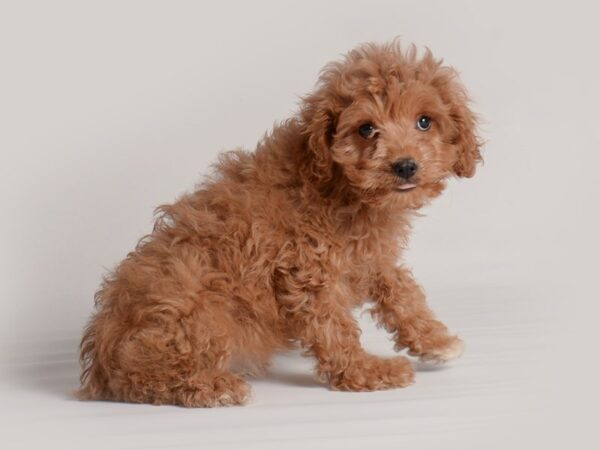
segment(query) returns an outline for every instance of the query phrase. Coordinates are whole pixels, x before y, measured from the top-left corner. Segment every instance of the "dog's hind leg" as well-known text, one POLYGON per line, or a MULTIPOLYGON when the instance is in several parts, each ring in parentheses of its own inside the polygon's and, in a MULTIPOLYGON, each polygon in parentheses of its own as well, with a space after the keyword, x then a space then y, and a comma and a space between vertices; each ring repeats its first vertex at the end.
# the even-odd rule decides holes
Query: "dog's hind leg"
POLYGON ((171 314, 155 314, 150 320, 133 328, 123 323, 121 337, 109 345, 108 340, 101 331, 95 333, 89 344, 95 346, 91 369, 78 396, 84 399, 115 400, 138 403, 173 404, 189 407, 207 407, 244 404, 249 397, 250 387, 244 379, 229 370, 231 354, 235 346, 226 320, 213 317, 209 321, 205 316, 203 321, 196 316, 184 317, 171 314))
POLYGON ((208 407, 242 405, 246 403, 250 396, 250 386, 243 378, 229 371, 218 371, 203 371, 197 372, 184 378, 180 377, 169 379, 158 379, 152 380, 148 379, 148 375, 130 374, 128 383, 121 387, 121 400, 138 403, 171 404, 187 407, 208 407))

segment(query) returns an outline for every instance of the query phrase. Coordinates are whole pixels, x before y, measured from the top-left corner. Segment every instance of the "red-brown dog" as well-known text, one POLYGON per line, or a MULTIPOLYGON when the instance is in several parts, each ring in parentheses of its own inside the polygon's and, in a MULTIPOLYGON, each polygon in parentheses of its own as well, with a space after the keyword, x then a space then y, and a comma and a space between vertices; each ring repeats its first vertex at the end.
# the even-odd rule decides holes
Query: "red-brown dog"
POLYGON ((398 350, 405 348, 422 359, 442 361, 461 355, 462 343, 428 310, 423 292, 406 268, 396 265, 414 212, 443 191, 447 177, 471 177, 480 158, 475 120, 455 71, 435 60, 429 52, 419 59, 414 47, 403 53, 396 42, 386 45, 363 45, 350 52, 343 61, 326 65, 315 91, 304 99, 298 115, 278 125, 253 153, 234 151, 221 156, 216 175, 196 191, 161 209, 154 229, 105 280, 96 297, 97 311, 86 328, 80 349, 83 368, 80 398, 183 405, 192 407, 243 404, 251 391, 242 374, 264 370, 274 352, 298 343, 316 358, 318 375, 334 389, 359 391, 403 387, 413 382, 414 371, 407 357, 384 359, 365 353, 359 342, 359 328, 351 310, 368 300, 373 302, 372 315, 393 335, 398 350))

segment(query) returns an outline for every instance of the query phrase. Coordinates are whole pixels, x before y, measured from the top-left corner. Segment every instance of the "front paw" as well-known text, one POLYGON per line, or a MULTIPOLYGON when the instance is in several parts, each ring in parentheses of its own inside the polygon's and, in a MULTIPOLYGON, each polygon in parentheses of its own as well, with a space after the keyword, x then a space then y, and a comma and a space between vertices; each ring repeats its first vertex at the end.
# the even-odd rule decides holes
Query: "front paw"
POLYGON ((400 387, 406 387, 414 382, 414 370, 410 361, 406 358, 401 356, 387 359, 380 358, 370 355, 366 355, 365 357, 352 361, 348 367, 340 373, 329 375, 329 383, 332 388, 337 390, 352 391, 370 391, 388 389, 400 387))
POLYGON ((408 353, 412 356, 418 356, 421 361, 426 361, 438 363, 444 363, 457 358, 463 354, 464 350, 464 342, 456 336, 444 336, 442 337, 437 337, 410 349, 408 353))

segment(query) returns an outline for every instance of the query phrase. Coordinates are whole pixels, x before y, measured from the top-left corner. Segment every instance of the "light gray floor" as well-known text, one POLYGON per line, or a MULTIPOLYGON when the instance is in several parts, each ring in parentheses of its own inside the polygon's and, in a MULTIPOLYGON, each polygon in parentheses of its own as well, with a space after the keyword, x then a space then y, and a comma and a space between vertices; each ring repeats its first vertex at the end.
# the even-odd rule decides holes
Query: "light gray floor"
MULTIPOLYGON (((2 402, 2 440, 4 448, 231 448, 279 449, 286 448, 364 448, 370 446, 416 449, 451 448, 563 448, 568 443, 572 449, 594 448, 592 441, 578 430, 578 410, 566 414, 561 410, 566 404, 553 362, 562 347, 556 335, 560 322, 558 311, 540 299, 541 292, 528 285, 436 290, 430 293, 431 302, 442 319, 465 339, 468 349, 462 358, 444 367, 416 362, 417 376, 415 385, 405 389, 370 393, 332 392, 314 380, 309 359, 293 354, 278 356, 267 378, 252 380, 253 398, 249 406, 201 410, 96 402, 78 402, 69 393, 77 384, 76 350, 78 334, 40 335, 25 341, 3 343, 2 384, 0 395, 2 402)), ((383 355, 393 355, 388 337, 374 326, 367 314, 362 314, 363 344, 372 352, 383 355)), ((560 336, 569 336, 570 330, 560 330, 560 336)), ((568 391, 573 394, 579 390, 571 386, 568 391)), ((577 381, 570 375, 569 384, 577 381)))

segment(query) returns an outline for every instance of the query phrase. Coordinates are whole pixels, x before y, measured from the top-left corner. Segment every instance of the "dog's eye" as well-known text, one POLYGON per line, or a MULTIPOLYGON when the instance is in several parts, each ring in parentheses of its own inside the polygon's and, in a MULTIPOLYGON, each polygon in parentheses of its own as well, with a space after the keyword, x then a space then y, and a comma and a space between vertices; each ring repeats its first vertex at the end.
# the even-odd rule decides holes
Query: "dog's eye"
POLYGON ((358 132, 362 138, 368 139, 373 137, 375 133, 375 127, 370 123, 366 123, 361 125, 358 129, 358 132))
POLYGON ((429 116, 423 115, 418 118, 417 123, 417 128, 421 131, 426 131, 430 129, 431 128, 432 120, 429 116))

